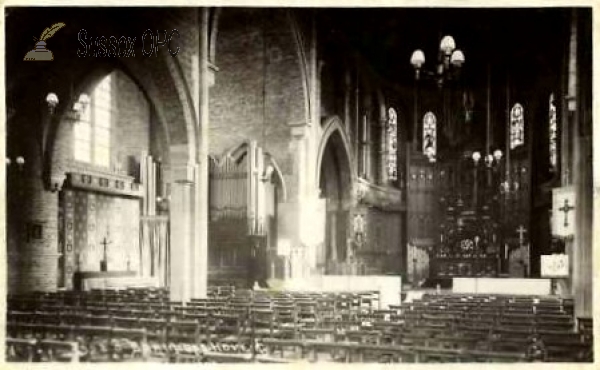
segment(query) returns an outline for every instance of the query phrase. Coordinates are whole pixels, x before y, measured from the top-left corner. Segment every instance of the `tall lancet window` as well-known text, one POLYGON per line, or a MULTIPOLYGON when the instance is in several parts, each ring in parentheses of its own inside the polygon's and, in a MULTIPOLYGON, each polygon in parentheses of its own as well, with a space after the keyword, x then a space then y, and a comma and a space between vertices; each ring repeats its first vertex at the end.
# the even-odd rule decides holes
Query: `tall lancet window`
POLYGON ((433 161, 437 153, 437 134, 436 117, 432 112, 428 112, 424 115, 423 122, 423 153, 433 161))
POLYGON ((549 154, 550 170, 554 172, 557 168, 557 130, 557 112, 555 103, 554 94, 551 94, 549 100, 549 154))
POLYGON ((96 86, 91 96, 89 107, 84 107, 79 116, 74 128, 74 160, 82 162, 89 163, 104 167, 110 167, 110 135, 112 116, 112 80, 111 75, 108 75, 96 86))
POLYGON ((510 149, 514 149, 519 146, 524 144, 524 110, 521 104, 517 103, 512 107, 510 114, 510 149))
POLYGON ((387 133, 386 137, 387 141, 387 169, 388 177, 390 181, 396 181, 397 179, 397 114, 394 108, 389 108, 388 113, 387 133))

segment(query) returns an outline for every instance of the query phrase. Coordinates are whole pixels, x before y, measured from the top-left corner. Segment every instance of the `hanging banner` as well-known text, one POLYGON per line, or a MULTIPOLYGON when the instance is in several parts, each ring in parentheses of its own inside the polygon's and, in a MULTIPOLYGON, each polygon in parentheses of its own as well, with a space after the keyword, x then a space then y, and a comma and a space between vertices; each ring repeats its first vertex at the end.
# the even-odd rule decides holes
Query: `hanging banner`
POLYGON ((552 226, 552 235, 559 237, 566 237, 573 236, 575 231, 575 221, 576 201, 575 190, 573 186, 567 186, 569 187, 554 188, 553 191, 552 226))

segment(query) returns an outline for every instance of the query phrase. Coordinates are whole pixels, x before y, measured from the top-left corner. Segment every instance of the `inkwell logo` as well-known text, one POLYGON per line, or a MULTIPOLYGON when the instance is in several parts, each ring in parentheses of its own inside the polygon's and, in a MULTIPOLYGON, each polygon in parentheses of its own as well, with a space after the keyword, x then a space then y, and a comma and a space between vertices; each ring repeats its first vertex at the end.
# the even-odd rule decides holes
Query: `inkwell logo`
POLYGON ((65 23, 59 22, 45 29, 40 36, 39 40, 34 37, 35 44, 35 48, 26 54, 23 60, 26 61, 53 61, 54 57, 52 52, 46 48, 46 41, 51 37, 60 29, 65 26, 65 23))

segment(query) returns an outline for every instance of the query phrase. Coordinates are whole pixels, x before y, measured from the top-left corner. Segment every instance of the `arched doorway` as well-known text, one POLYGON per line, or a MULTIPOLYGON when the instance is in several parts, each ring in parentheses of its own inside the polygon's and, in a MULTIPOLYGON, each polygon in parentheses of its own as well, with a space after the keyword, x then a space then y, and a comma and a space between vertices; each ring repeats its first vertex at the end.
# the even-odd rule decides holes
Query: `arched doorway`
POLYGON ((318 183, 322 196, 326 201, 325 237, 324 244, 318 253, 317 262, 319 270, 325 274, 342 274, 346 273, 345 265, 351 255, 350 246, 348 241, 350 236, 349 224, 352 196, 352 189, 353 179, 348 142, 339 119, 333 118, 325 125, 323 137, 319 153, 319 166, 318 183))

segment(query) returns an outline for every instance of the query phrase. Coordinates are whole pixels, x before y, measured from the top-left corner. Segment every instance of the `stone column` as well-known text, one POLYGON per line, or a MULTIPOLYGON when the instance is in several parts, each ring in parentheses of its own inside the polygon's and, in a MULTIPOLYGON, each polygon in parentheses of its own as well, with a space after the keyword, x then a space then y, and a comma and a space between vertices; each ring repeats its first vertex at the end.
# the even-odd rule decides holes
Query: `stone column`
POLYGON ((195 174, 194 167, 190 165, 180 165, 177 167, 173 165, 173 180, 171 188, 171 192, 170 215, 171 219, 170 246, 170 299, 174 301, 186 301, 191 298, 192 276, 192 269, 195 268, 191 260, 194 237, 194 182, 195 174))
POLYGON ((585 44, 585 40, 578 37, 586 30, 584 17, 579 18, 577 10, 573 10, 573 36, 571 57, 577 62, 570 68, 569 79, 574 82, 569 87, 569 95, 574 94, 571 108, 574 114, 571 135, 573 142, 572 178, 576 194, 575 225, 575 232, 572 247, 573 264, 572 273, 572 292, 574 299, 576 317, 592 317, 592 308, 593 294, 592 287, 593 281, 592 256, 593 244, 592 238, 593 198, 592 160, 591 115, 591 94, 586 92, 591 90, 589 79, 579 77, 587 75, 586 70, 592 70, 585 57, 579 58, 589 48, 585 44))
POLYGON ((193 222, 194 239, 191 257, 192 264, 190 277, 192 282, 190 295, 194 298, 204 298, 207 294, 208 270, 208 163, 209 93, 209 88, 214 81, 213 73, 209 68, 209 42, 208 38, 209 22, 209 8, 200 8, 198 16, 199 31, 198 56, 198 65, 199 77, 197 83, 197 109, 198 125, 196 141, 197 145, 196 151, 198 167, 195 173, 194 204, 195 216, 193 222))

